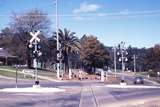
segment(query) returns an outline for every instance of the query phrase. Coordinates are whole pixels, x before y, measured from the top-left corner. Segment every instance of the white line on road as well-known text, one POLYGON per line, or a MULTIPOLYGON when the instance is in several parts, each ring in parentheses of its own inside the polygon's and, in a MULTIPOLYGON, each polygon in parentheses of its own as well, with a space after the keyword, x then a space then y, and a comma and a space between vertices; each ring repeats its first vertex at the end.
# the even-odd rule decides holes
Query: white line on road
POLYGON ((63 92, 66 90, 57 88, 46 87, 42 87, 38 88, 29 87, 27 88, 8 88, 0 89, 0 92, 17 92, 30 93, 50 93, 59 92, 63 92))
MULTIPOLYGON (((130 99, 132 100, 128 99, 130 100, 119 101, 115 103, 112 103, 101 106, 103 107, 133 107, 131 106, 136 107, 140 107, 144 104, 146 103, 146 104, 153 101, 159 100, 159 97, 153 97, 155 98, 151 98, 139 99, 130 99)), ((158 106, 152 106, 155 107, 160 107, 158 106)), ((148 105, 147 107, 149 107, 148 105)))
POLYGON ((160 87, 160 86, 153 86, 139 85, 105 85, 105 87, 112 88, 132 88, 133 90, 133 88, 146 89, 152 88, 153 90, 153 88, 156 89, 156 88, 159 89, 160 87))

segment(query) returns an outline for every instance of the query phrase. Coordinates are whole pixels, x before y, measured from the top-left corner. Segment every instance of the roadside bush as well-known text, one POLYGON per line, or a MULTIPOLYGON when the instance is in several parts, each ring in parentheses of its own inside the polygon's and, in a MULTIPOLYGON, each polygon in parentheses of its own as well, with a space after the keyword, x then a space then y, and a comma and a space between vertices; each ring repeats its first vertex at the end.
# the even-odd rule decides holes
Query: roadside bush
POLYGON ((157 75, 157 70, 156 69, 152 70, 151 69, 148 71, 148 75, 151 77, 156 77, 157 75))

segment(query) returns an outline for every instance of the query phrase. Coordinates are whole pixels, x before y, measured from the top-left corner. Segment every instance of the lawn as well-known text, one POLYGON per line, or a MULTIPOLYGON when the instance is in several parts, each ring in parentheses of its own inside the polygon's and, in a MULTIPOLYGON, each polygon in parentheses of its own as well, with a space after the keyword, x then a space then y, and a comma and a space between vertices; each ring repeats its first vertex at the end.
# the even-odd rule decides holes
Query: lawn
MULTIPOLYGON (((11 66, 0 66, 0 75, 8 77, 12 77, 15 78, 16 76, 16 72, 15 72, 17 69, 11 66)), ((43 70, 38 70, 38 75, 48 77, 55 79, 56 77, 56 72, 52 72, 43 70)), ((24 74, 22 74, 22 70, 24 69, 20 68, 18 70, 18 78, 24 78, 24 74)), ((25 77, 26 79, 31 78, 33 77, 29 75, 25 75, 25 77)), ((34 69, 30 69, 33 70, 34 72, 34 69)))
POLYGON ((56 79, 56 72, 43 71, 39 70, 38 72, 38 76, 39 75, 52 78, 55 79, 56 79))
MULTIPOLYGON (((14 72, 7 71, 1 70, 0 71, 0 75, 7 77, 17 78, 16 77, 16 73, 14 72)), ((18 78, 24 78, 24 75, 20 73, 18 73, 17 72, 18 76, 17 74, 18 78)), ((19 71, 18 70, 18 72, 19 72, 19 71)), ((28 76, 27 77, 28 79, 28 76)))

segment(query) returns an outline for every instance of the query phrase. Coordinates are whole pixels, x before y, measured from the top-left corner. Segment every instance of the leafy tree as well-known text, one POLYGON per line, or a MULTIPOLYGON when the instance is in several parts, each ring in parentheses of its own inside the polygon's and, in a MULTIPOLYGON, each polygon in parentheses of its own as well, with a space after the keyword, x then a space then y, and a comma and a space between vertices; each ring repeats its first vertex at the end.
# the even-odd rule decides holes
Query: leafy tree
POLYGON ((145 57, 147 53, 147 49, 145 48, 142 48, 138 49, 136 57, 137 57, 136 60, 136 64, 137 62, 136 66, 138 71, 145 71, 146 69, 145 61, 145 57))
MULTIPOLYGON (((58 32, 59 38, 59 39, 61 46, 62 54, 64 58, 64 67, 65 73, 68 73, 69 71, 69 60, 70 62, 69 54, 71 53, 75 53, 79 51, 80 49, 80 43, 79 39, 75 36, 75 32, 71 32, 65 28, 63 32, 60 28, 59 30, 59 34, 58 32)), ((56 41, 56 32, 54 32, 54 37, 56 41)))
POLYGON ((0 35, 0 47, 6 48, 6 49, 11 46, 13 36, 13 32, 10 28, 6 27, 7 28, 2 29, 0 35))
POLYGON ((48 33, 50 28, 50 20, 48 18, 46 13, 42 11, 37 9, 32 9, 34 10, 30 10, 26 12, 21 15, 13 14, 12 18, 11 27, 16 33, 27 33, 39 30, 40 31, 44 33, 48 33))
MULTIPOLYGON (((107 60, 108 67, 113 68, 114 66, 114 52, 113 47, 106 47, 106 49, 108 53, 109 57, 108 55, 108 62, 107 60)), ((107 69, 109 68, 105 68, 105 70, 107 69)))
MULTIPOLYGON (((128 68, 128 69, 133 71, 134 69, 134 57, 133 57, 135 54, 136 58, 136 63, 139 57, 139 51, 138 53, 139 49, 138 48, 129 46, 127 49, 128 55, 126 56, 128 60, 126 63, 126 68, 128 68)), ((136 66, 137 68, 137 63, 136 66)))
POLYGON ((153 72, 157 72, 160 71, 160 44, 157 44, 153 47, 148 49, 145 59, 145 64, 147 69, 149 70, 150 68, 153 72))
POLYGON ((47 35, 48 31, 49 31, 50 23, 49 19, 47 18, 47 14, 40 10, 35 9, 28 11, 21 15, 16 15, 15 13, 12 17, 12 20, 10 26, 14 32, 13 44, 16 45, 15 52, 19 57, 19 58, 23 60, 25 64, 26 60, 27 60, 28 64, 28 67, 31 67, 31 55, 30 55, 28 46, 29 44, 29 40, 31 37, 29 33, 29 32, 34 31, 40 30, 42 33, 41 38, 43 38, 42 40, 46 39, 44 35, 47 35))
POLYGON ((47 49, 47 55, 45 55, 49 58, 48 59, 47 63, 49 66, 55 64, 57 59, 57 57, 56 50, 57 52, 56 46, 57 46, 55 38, 51 37, 49 38, 48 38, 47 42, 47 46, 46 51, 47 49))
POLYGON ((89 66, 91 69, 94 68, 94 72, 95 72, 95 68, 98 67, 102 67, 107 64, 107 61, 109 57, 109 55, 104 45, 97 40, 97 38, 91 35, 92 36, 88 36, 84 35, 81 40, 81 46, 80 57, 84 65, 89 66))

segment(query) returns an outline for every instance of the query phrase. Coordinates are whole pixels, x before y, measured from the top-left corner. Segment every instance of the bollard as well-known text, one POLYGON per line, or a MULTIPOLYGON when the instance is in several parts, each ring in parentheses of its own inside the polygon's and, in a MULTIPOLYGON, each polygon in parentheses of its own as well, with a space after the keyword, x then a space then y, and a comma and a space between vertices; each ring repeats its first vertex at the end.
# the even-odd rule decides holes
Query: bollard
POLYGON ((69 79, 72 79, 72 72, 70 68, 69 71, 69 79))
POLYGON ((108 80, 108 73, 106 71, 106 80, 108 80))
POLYGON ((82 72, 84 71, 80 70, 79 73, 79 79, 82 80, 82 72))
POLYGON ((35 81, 35 85, 39 85, 39 81, 35 81))
POLYGON ((104 72, 105 71, 101 70, 101 80, 103 83, 104 79, 104 72))

